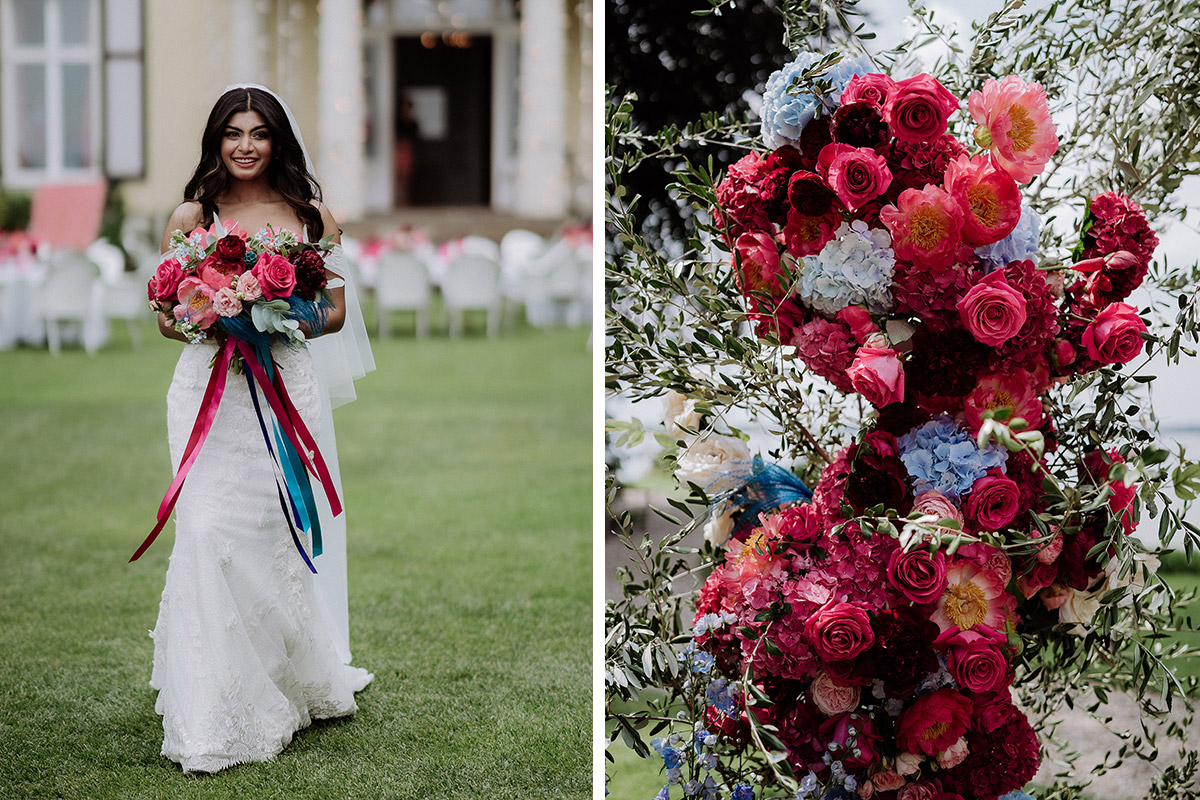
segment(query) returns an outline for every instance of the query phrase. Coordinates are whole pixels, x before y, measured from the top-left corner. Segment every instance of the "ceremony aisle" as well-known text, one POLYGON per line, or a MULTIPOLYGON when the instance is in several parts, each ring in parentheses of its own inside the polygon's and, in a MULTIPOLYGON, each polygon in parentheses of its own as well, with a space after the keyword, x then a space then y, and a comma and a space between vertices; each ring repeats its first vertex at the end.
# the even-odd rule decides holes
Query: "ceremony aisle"
POLYGON ((374 343, 379 370, 359 383, 359 401, 336 411, 349 529, 351 639, 355 663, 376 673, 354 719, 315 723, 273 762, 239 766, 215 775, 186 775, 159 754, 163 732, 149 684, 153 628, 171 543, 166 540, 133 565, 125 563, 151 526, 170 473, 165 434, 165 394, 180 345, 152 336, 147 323, 142 351, 132 351, 122 338, 96 358, 71 350, 56 359, 29 349, 0 354, 0 499, 4 576, 0 584, 0 796, 91 798, 326 798, 573 798, 590 796, 590 356, 581 330, 521 331, 499 339, 394 339, 374 343))

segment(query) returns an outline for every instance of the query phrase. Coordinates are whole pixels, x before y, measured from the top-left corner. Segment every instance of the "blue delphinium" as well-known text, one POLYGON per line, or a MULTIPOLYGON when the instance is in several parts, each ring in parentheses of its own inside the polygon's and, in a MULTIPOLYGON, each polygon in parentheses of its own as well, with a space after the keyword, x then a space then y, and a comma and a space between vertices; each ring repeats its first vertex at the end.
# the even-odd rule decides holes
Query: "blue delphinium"
POLYGON ((736 685, 730 683, 727 679, 722 677, 711 682, 706 690, 706 701, 709 706, 714 707, 727 716, 732 716, 737 709, 736 685))
POLYGON ((669 783, 679 783, 682 779, 682 755, 677 748, 673 746, 678 740, 678 736, 674 734, 668 739, 657 737, 650 740, 651 747, 662 757, 666 771, 666 775, 669 783))
POLYGON ((714 657, 709 653, 705 651, 697 649, 693 640, 686 645, 681 654, 685 662, 693 673, 708 673, 711 669, 714 663, 714 657))
POLYGON ((754 790, 751 785, 743 783, 739 783, 734 789, 731 796, 731 800, 754 800, 754 790))
POLYGON ((948 416, 942 415, 899 437, 898 442, 901 453, 900 457, 912 479, 912 486, 915 496, 934 489, 958 504, 969 490, 976 480, 995 467, 1004 467, 1007 459, 1007 451, 992 442, 982 452, 977 447, 973 436, 948 416))
POLYGON ((761 111, 763 140, 767 147, 774 149, 787 144, 796 144, 804 127, 819 113, 831 113, 838 103, 845 86, 856 74, 863 75, 873 71, 871 64, 865 59, 845 59, 829 69, 823 79, 830 80, 831 88, 826 97, 821 99, 809 93, 791 90, 793 81, 822 59, 817 53, 805 52, 797 55, 796 59, 771 75, 765 89, 761 111))
POLYGON ((1031 260, 1035 259, 1039 252, 1039 241, 1041 226, 1040 217, 1027 201, 1022 201, 1019 223, 1012 232, 1005 238, 996 243, 975 249, 975 254, 983 260, 983 266, 987 272, 1002 268, 1012 261, 1031 260))
POLYGON ((662 788, 655 796, 652 800, 669 800, 669 785, 664 785, 662 788))
POLYGON ((998 798, 998 800, 1036 800, 1036 798, 1022 791, 1016 790, 998 798))

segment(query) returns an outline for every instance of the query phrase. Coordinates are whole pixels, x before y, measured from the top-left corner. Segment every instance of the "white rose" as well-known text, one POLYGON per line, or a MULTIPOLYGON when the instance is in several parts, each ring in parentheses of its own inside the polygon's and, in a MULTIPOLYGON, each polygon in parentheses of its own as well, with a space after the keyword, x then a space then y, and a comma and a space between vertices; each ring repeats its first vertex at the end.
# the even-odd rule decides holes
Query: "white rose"
POLYGON ((669 434, 673 436, 683 435, 685 427, 690 430, 696 430, 700 422, 702 415, 695 410, 696 401, 678 392, 671 390, 663 399, 663 409, 664 423, 669 434))
POLYGON ((914 774, 919 768, 924 759, 923 755, 902 752, 897 755, 895 762, 895 772, 901 776, 906 776, 914 774))
POLYGON ((732 510, 723 504, 721 513, 713 513, 705 523, 704 536, 714 547, 720 548, 727 542, 734 526, 732 510))
POLYGON ((1066 598, 1059 608, 1059 622, 1064 623, 1089 626, 1100 605, 1101 590, 1082 592, 1068 587, 1066 598))
POLYGON ((751 475, 751 457, 747 444, 738 438, 708 433, 692 436, 680 451, 677 460, 679 465, 674 475, 684 487, 690 481, 712 494, 734 488, 745 482, 751 475))

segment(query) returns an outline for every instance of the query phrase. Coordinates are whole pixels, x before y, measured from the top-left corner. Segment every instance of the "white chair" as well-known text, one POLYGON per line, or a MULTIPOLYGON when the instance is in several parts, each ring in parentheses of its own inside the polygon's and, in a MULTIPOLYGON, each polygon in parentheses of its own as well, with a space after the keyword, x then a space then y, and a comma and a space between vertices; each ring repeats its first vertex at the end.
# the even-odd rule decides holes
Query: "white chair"
POLYGON ((499 244, 501 266, 506 277, 520 275, 529 264, 546 249, 547 245, 545 239, 537 233, 524 229, 514 229, 505 233, 499 244))
POLYGON ((495 336, 499 329, 501 303, 500 282, 500 267, 496 261, 482 256, 463 254, 452 260, 448 265, 442 283, 442 293, 449 323, 450 336, 461 335, 462 322, 466 312, 474 310, 487 312, 487 336, 495 336))
POLYGON ((54 255, 48 275, 37 291, 38 309, 44 322, 49 349, 54 356, 61 350, 60 323, 65 322, 77 323, 80 328, 80 337, 86 351, 92 355, 97 347, 95 339, 89 335, 88 326, 97 321, 95 291, 100 269, 82 254, 74 251, 60 251, 54 255))
POLYGON ((423 262, 415 256, 405 253, 391 253, 380 258, 375 276, 376 313, 378 334, 381 339, 388 335, 388 320, 390 312, 398 310, 415 312, 417 337, 422 338, 427 335, 432 292, 428 274, 423 262))
POLYGON ((592 254, 590 248, 585 251, 577 248, 575 252, 575 262, 577 282, 575 300, 566 311, 566 322, 569 326, 576 327, 589 325, 592 317, 594 290, 592 263, 592 254))
POLYGON ((500 245, 494 241, 486 237, 475 235, 469 235, 462 238, 460 254, 465 255, 478 255, 499 263, 501 259, 500 245))
POLYGON ((527 323, 535 327, 548 327, 562 322, 562 311, 576 295, 578 282, 573 251, 567 242, 559 240, 547 249, 528 266, 518 285, 514 298, 524 306, 527 323))

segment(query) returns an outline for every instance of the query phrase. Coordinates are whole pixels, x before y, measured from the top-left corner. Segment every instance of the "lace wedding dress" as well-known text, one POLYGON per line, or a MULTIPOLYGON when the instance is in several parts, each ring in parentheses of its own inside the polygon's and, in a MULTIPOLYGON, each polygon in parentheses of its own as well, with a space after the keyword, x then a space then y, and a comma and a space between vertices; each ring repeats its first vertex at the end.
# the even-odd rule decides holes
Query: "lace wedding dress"
MULTIPOLYGON (((374 678, 364 669, 348 666, 348 652, 340 655, 329 610, 314 588, 314 578, 297 552, 279 502, 272 467, 244 376, 231 372, 213 426, 185 482, 176 507, 176 533, 156 628, 151 686, 159 691, 156 706, 165 726, 162 753, 189 771, 212 772, 238 763, 271 759, 289 743, 294 733, 315 719, 349 715, 357 709, 354 694, 374 678)), ((173 466, 177 469, 199 407, 217 348, 211 340, 184 346, 167 396, 169 441, 173 466)), ((272 351, 291 397, 315 438, 319 433, 322 400, 309 350, 276 345, 272 351)))

